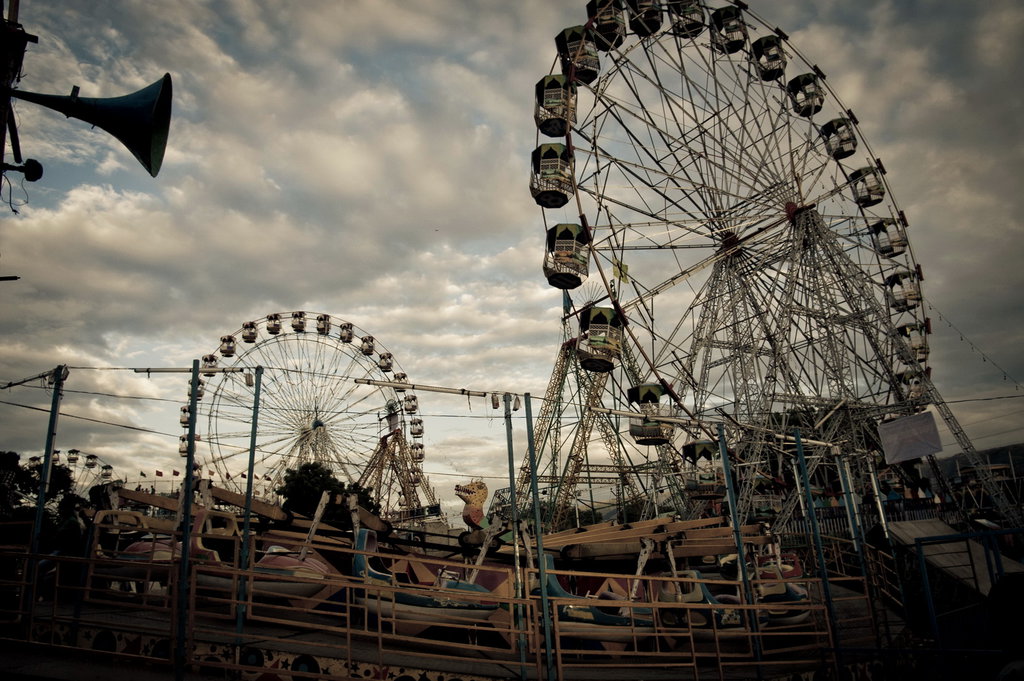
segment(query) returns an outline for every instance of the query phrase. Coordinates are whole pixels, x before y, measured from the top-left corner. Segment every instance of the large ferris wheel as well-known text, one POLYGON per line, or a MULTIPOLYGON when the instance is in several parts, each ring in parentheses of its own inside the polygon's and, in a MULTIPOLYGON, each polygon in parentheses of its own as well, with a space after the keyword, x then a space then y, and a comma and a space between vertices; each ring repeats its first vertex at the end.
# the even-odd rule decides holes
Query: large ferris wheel
POLYGON ((804 60, 781 29, 773 28, 739 2, 716 9, 696 0, 594 0, 586 5, 585 22, 557 34, 554 68, 535 85, 536 146, 532 157, 531 194, 542 210, 547 239, 543 270, 550 284, 565 291, 565 333, 537 428, 539 458, 564 511, 587 471, 609 474, 618 494, 651 497, 652 488, 665 489, 680 512, 694 511, 678 476, 686 457, 717 436, 711 424, 723 423, 732 458, 739 464, 741 514, 748 513, 765 481, 785 480, 793 444, 784 437, 798 427, 809 444, 811 462, 849 462, 860 473, 879 450, 877 423, 934 408, 968 454, 975 451, 930 381, 928 333, 920 286, 923 276, 908 241, 908 219, 892 198, 882 161, 874 156, 858 129, 856 116, 837 99, 820 68, 804 60), (676 417, 676 424, 649 418, 676 417))
MULTIPOLYGON (((393 385, 409 381, 393 355, 373 336, 347 322, 327 314, 297 311, 271 314, 243 324, 240 330, 222 336, 216 350, 202 357, 204 387, 197 417, 200 440, 208 447, 209 461, 220 478, 219 484, 241 491, 245 488, 255 402, 254 368, 263 366, 255 446, 256 475, 264 489, 274 490, 282 483, 286 471, 314 461, 325 465, 343 482, 369 487, 387 518, 402 519, 425 515, 438 501, 422 470, 424 430, 417 396, 409 389, 376 385, 383 381, 393 385), (210 372, 217 367, 239 367, 241 372, 210 372)), ((187 425, 188 407, 182 407, 182 423, 187 425)))

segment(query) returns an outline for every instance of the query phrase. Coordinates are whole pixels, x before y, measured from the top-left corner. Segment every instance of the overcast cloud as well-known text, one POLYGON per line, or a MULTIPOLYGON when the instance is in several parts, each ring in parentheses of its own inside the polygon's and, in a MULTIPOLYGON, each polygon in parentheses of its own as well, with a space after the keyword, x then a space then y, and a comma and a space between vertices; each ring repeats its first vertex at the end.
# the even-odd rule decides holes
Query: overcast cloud
MULTIPOLYGON (((76 367, 188 366, 244 321, 291 309, 330 313, 374 334, 396 357, 413 382, 543 395, 559 339, 560 294, 541 275, 542 225, 527 188, 534 83, 551 69, 556 32, 585 20, 584 2, 451 0, 235 1, 25 0, 20 23, 40 40, 25 54, 23 90, 106 98, 135 91, 170 71, 174 80, 174 111, 164 169, 153 180, 110 135, 29 103, 15 105, 23 152, 45 164, 45 178, 32 185, 10 172, 2 194, 17 209, 0 217, 0 275, 19 275, 21 281, 0 283, 0 384, 64 364, 76 367)), ((778 1, 749 3, 768 24, 782 27, 799 53, 826 72, 830 86, 856 114, 871 150, 884 161, 895 198, 906 212, 935 332, 931 339, 933 380, 980 449, 1024 440, 1024 403, 1019 399, 978 399, 1023 395, 1014 378, 1024 378, 1024 217, 1021 63, 1024 59, 1024 6, 1015 2, 778 1)), ((161 431, 161 436, 65 417, 59 425, 58 447, 94 452, 131 477, 138 470, 178 466, 178 407, 185 401, 186 377, 144 378, 131 373, 72 368, 63 407, 67 414, 161 431), (168 402, 109 398, 92 393, 168 398, 168 402)), ((427 471, 444 495, 461 475, 503 475, 504 425, 482 402, 469 411, 463 400, 421 395, 427 427, 427 471), (454 415, 477 417, 458 428, 454 415)), ((0 449, 39 454, 45 442, 46 414, 5 403, 48 406, 50 397, 36 386, 0 394, 0 449)))

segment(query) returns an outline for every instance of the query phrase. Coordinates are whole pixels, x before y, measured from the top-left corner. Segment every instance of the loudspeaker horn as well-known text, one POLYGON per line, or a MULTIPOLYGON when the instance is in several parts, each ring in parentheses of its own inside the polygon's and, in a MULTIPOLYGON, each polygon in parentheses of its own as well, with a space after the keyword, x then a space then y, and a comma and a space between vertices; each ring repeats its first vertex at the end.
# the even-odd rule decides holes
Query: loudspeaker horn
POLYGON ((124 96, 108 98, 86 98, 78 96, 78 86, 74 87, 70 96, 48 95, 16 90, 9 92, 12 97, 32 102, 63 113, 68 117, 82 120, 106 131, 125 145, 152 176, 156 177, 161 167, 168 137, 171 112, 172 84, 169 72, 159 80, 138 91, 124 96))

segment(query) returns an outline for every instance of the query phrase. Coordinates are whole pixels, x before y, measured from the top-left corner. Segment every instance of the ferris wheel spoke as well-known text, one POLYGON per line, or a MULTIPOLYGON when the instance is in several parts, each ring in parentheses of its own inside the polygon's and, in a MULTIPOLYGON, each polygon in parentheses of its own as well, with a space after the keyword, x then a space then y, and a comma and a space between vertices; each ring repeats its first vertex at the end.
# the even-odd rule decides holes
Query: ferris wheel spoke
MULTIPOLYGON (((719 114, 706 119, 715 122, 730 121, 717 132, 716 139, 719 143, 732 139, 733 144, 723 144, 719 159, 702 174, 705 179, 697 184, 717 192, 727 191, 729 184, 722 180, 732 177, 733 194, 750 195, 754 187, 758 186, 757 178, 777 163, 778 159, 761 153, 773 147, 764 143, 771 133, 763 130, 765 120, 771 118, 768 111, 751 111, 747 103, 740 109, 719 109, 719 114), (744 186, 749 188, 745 191, 740 190, 744 186)), ((655 60, 652 53, 648 52, 650 69, 657 80, 656 85, 663 93, 662 102, 674 111, 685 112, 683 93, 668 93, 660 77, 659 65, 663 64, 673 68, 681 68, 681 64, 667 61, 655 60)), ((714 158, 706 149, 701 156, 689 157, 686 161, 691 162, 703 158, 710 164, 714 158)), ((681 132, 684 128, 677 117, 673 116, 673 123, 681 132)), ((695 84, 688 80, 689 90, 692 98, 695 84)), ((731 99, 725 99, 725 107, 731 107, 731 99)))

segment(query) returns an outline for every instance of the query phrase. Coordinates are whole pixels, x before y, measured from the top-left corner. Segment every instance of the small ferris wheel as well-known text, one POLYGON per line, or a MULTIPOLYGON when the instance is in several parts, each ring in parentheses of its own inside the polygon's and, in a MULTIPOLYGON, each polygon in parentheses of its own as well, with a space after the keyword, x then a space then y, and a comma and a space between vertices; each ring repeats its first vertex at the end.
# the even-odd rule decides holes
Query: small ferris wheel
MULTIPOLYGON (((393 518, 423 515, 438 502, 422 470, 424 430, 416 394, 402 387, 387 387, 355 381, 364 378, 372 382, 409 383, 395 358, 371 334, 328 314, 297 311, 271 314, 243 324, 239 330, 221 337, 216 351, 203 356, 198 438, 209 450, 209 461, 220 478, 219 484, 242 491, 245 487, 255 401, 255 382, 251 372, 234 373, 210 371, 218 367, 263 368, 255 445, 256 489, 272 494, 282 483, 286 471, 312 461, 324 464, 343 482, 370 488, 385 515, 393 518)), ((188 406, 182 408, 181 424, 188 425, 188 406)))

